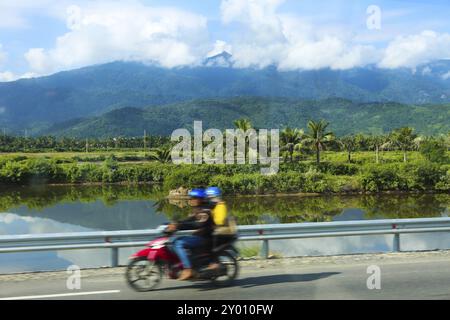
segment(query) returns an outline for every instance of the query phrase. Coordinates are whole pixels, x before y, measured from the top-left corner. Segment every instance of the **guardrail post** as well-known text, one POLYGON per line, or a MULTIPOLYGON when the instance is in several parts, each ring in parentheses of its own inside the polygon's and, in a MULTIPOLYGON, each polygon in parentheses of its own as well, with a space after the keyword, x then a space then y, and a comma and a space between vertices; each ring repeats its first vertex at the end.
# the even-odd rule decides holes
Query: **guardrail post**
POLYGON ((394 234, 393 245, 393 250, 394 252, 398 252, 402 251, 400 249, 400 235, 401 234, 398 233, 394 234))
POLYGON ((263 243, 261 248, 261 252, 260 254, 262 258, 267 259, 269 255, 269 240, 263 240, 263 243))
POLYGON ((119 249, 118 247, 114 247, 112 248, 111 249, 111 267, 117 267, 119 263, 119 249))

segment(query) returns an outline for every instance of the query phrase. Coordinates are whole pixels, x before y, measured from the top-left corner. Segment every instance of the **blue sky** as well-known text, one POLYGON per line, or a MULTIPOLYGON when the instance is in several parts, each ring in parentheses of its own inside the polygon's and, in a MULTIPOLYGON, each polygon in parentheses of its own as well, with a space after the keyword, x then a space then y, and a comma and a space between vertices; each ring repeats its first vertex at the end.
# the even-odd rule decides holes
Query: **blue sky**
POLYGON ((377 63, 382 68, 413 67, 430 60, 450 58, 450 4, 443 0, 426 1, 410 0, 327 0, 321 1, 299 0, 116 0, 0 0, 0 81, 8 81, 23 77, 39 76, 99 63, 117 60, 133 60, 158 63, 169 68, 200 63, 205 57, 224 50, 231 51, 237 67, 263 67, 269 64, 276 64, 281 69, 314 69, 321 68, 344 69, 377 63), (366 11, 370 5, 376 5, 379 10, 379 28, 368 28, 367 21, 374 16, 366 11))

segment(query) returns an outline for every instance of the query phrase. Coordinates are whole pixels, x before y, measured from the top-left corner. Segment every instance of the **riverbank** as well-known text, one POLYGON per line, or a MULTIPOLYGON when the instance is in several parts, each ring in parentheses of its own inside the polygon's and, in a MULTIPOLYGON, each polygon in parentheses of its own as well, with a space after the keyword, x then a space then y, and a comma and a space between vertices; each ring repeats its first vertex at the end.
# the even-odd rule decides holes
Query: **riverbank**
POLYGON ((121 163, 112 156, 99 163, 69 162, 54 159, 36 158, 0 158, 0 186, 23 185, 96 185, 119 184, 159 184, 167 192, 181 187, 187 189, 212 185, 219 186, 226 195, 274 195, 357 194, 369 194, 387 192, 429 192, 446 193, 450 192, 450 164, 440 164, 419 160, 404 163, 398 162, 374 164, 368 163, 323 162, 319 164, 309 161, 282 163, 277 174, 267 176, 260 173, 261 165, 177 165, 170 163, 159 163, 154 161, 134 163, 121 163))

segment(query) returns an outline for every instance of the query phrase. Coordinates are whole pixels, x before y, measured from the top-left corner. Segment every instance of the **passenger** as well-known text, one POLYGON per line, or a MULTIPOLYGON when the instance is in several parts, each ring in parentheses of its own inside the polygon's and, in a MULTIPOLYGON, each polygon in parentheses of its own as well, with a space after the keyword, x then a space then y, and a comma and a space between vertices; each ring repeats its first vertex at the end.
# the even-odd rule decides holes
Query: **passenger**
POLYGON ((228 215, 227 207, 225 202, 222 198, 222 194, 221 190, 217 187, 208 187, 205 191, 208 202, 214 222, 215 227, 211 251, 211 258, 212 262, 208 269, 216 270, 219 266, 217 259, 214 253, 214 248, 224 243, 229 241, 236 236, 236 224, 233 218, 228 215))
POLYGON ((215 229, 214 234, 219 235, 231 235, 236 233, 236 227, 234 219, 230 216, 229 216, 226 204, 222 197, 222 193, 219 187, 208 187, 205 191, 211 212, 215 225, 215 229))

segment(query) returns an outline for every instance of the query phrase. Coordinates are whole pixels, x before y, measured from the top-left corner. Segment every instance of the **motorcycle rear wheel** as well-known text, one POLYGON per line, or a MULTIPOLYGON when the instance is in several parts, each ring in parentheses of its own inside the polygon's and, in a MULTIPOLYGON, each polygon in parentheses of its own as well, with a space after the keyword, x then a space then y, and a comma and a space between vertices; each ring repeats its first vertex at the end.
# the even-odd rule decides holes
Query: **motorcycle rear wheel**
POLYGON ((136 258, 130 261, 127 267, 125 275, 128 285, 133 289, 139 292, 145 292, 150 291, 154 289, 159 285, 162 280, 163 272, 162 266, 154 261, 150 261, 144 257, 139 257, 141 258, 136 258))
POLYGON ((221 273, 217 276, 215 276, 211 279, 214 285, 221 286, 227 286, 231 284, 238 276, 239 268, 238 263, 234 255, 227 251, 222 251, 217 257, 218 262, 220 265, 221 270, 226 269, 224 270, 225 274, 221 273))

